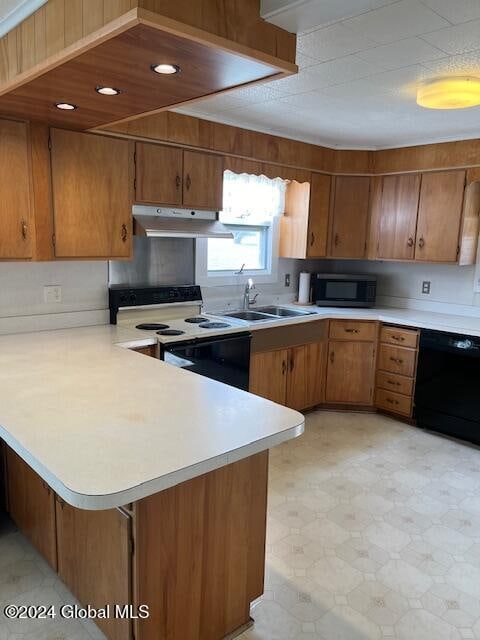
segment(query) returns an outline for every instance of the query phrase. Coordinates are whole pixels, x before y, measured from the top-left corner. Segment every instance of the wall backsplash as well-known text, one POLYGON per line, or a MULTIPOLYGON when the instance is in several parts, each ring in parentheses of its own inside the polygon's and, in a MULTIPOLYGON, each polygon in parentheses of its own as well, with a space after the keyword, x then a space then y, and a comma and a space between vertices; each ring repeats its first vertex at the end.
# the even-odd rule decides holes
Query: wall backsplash
POLYGON ((460 267, 455 265, 364 261, 321 261, 322 269, 328 272, 347 273, 367 273, 376 274, 378 278, 377 295, 378 304, 389 306, 406 307, 437 311, 443 311, 468 315, 480 315, 480 294, 474 293, 475 267, 460 267), (431 281, 431 291, 429 295, 422 293, 422 281, 431 281))

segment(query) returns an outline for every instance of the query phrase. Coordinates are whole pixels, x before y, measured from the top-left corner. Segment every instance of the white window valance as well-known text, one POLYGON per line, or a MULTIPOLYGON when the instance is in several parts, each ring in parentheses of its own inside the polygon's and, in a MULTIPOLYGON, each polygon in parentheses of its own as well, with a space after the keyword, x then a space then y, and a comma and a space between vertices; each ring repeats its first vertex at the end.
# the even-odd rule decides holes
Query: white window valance
POLYGON ((263 175, 239 174, 226 170, 224 174, 223 189, 223 210, 220 215, 221 221, 225 223, 233 223, 241 221, 252 224, 270 220, 283 214, 285 210, 285 198, 286 182, 280 178, 270 179, 263 175))

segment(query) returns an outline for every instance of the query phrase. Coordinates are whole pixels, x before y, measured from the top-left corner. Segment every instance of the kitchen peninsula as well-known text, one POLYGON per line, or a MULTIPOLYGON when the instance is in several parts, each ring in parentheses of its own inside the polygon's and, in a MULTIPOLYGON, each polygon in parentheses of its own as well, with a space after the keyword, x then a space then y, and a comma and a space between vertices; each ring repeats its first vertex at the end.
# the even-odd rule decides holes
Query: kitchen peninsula
POLYGON ((121 619, 98 620, 98 624, 110 640, 126 640, 223 638, 249 624, 250 602, 263 593, 267 483, 268 449, 303 433, 304 416, 290 409, 131 351, 154 343, 141 333, 109 325, 77 329, 26 334, 13 341, 7 336, 0 338, 1 385, 0 437, 4 442, 10 515, 82 603, 98 608, 110 604, 149 605, 150 618, 132 621, 121 619))

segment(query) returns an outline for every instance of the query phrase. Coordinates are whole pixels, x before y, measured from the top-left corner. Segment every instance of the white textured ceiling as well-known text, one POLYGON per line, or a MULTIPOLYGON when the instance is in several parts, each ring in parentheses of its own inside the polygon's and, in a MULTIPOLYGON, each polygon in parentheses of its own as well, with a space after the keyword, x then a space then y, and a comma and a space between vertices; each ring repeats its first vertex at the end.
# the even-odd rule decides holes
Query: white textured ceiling
POLYGON ((197 116, 331 147, 375 149, 480 137, 480 107, 450 111, 425 110, 416 105, 416 89, 420 81, 437 76, 470 74, 480 77, 480 0, 263 0, 263 15, 269 20, 291 31, 298 31, 297 60, 300 70, 298 75, 269 83, 255 88, 239 90, 178 110, 197 116))

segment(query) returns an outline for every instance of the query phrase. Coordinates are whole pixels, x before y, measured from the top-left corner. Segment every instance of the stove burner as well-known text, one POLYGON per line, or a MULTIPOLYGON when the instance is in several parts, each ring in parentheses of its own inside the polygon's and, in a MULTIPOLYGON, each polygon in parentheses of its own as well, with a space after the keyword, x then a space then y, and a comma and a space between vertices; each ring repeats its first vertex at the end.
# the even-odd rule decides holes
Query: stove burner
POLYGON ((165 329, 157 332, 158 335, 165 336, 175 336, 184 334, 185 332, 180 330, 170 329, 165 329))
POLYGON ((198 326, 202 328, 213 329, 215 329, 226 328, 230 326, 229 324, 222 322, 216 322, 210 321, 212 322, 203 322, 198 326))
POLYGON ((203 323, 207 320, 203 317, 200 316, 187 318, 186 317, 185 322, 195 324, 197 324, 203 323))
POLYGON ((165 324, 157 323, 143 323, 135 326, 137 329, 146 330, 164 330, 169 328, 169 326, 165 324))

